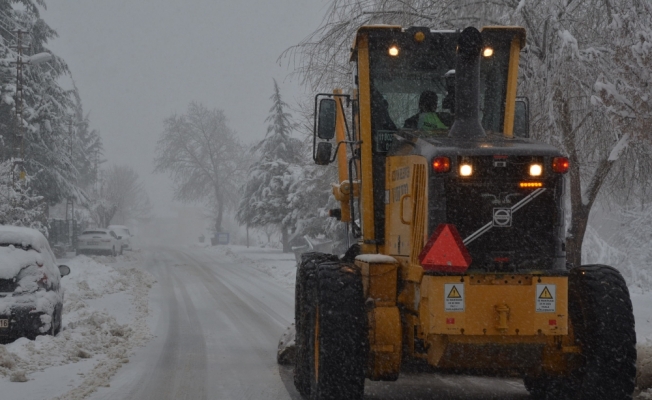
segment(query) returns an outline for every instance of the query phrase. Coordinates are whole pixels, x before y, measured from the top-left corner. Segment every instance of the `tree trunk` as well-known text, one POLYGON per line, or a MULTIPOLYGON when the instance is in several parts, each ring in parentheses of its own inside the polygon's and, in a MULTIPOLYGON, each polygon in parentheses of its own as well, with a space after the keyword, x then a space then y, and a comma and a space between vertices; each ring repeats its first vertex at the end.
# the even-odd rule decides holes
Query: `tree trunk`
POLYGON ((283 253, 288 253, 292 250, 291 249, 289 245, 289 234, 287 228, 283 227, 281 228, 282 238, 282 243, 283 253))
POLYGON ((222 225, 223 215, 224 203, 220 194, 218 188, 215 189, 216 194, 217 206, 217 213, 215 225, 216 233, 216 237, 218 232, 222 232, 222 228, 221 223, 222 225))
POLYGON ((580 167, 580 160, 576 146, 577 132, 591 115, 591 111, 587 112, 584 117, 577 125, 573 126, 569 102, 557 91, 556 97, 560 118, 560 123, 563 134, 563 141, 569 156, 570 166, 569 174, 570 178, 571 221, 566 240, 566 260, 575 267, 579 267, 582 263, 582 247, 592 206, 596 199, 600 189, 606 178, 614 162, 606 157, 598 162, 590 181, 583 193, 580 167))

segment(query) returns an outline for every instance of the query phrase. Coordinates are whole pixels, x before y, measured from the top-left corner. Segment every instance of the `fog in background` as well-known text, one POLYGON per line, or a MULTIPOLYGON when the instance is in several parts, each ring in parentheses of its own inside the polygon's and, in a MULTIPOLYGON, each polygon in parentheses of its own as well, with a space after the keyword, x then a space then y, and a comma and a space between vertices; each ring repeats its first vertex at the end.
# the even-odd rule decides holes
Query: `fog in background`
POLYGON ((106 167, 112 164, 125 164, 135 168, 145 183, 157 216, 173 216, 180 204, 172 202, 172 191, 167 177, 153 174, 153 161, 156 142, 163 128, 162 120, 174 113, 184 113, 190 101, 203 102, 207 107, 224 109, 232 127, 246 143, 262 139, 266 131, 265 119, 271 106, 272 78, 277 79, 286 102, 291 105, 305 93, 296 80, 287 79, 292 67, 286 59, 279 64, 277 60, 282 51, 297 43, 318 26, 328 2, 324 0, 196 0, 189 2, 174 0, 100 0, 84 1, 61 0, 49 2, 42 16, 58 33, 60 37, 49 44, 49 48, 67 62, 81 94, 85 111, 90 113, 91 127, 100 131, 105 147, 106 167))

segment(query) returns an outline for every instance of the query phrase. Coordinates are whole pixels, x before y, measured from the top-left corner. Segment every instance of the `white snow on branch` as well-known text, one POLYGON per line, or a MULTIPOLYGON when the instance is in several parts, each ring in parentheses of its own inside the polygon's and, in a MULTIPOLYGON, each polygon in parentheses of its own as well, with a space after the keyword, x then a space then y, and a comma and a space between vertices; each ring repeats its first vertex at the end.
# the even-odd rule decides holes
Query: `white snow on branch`
POLYGON ((617 161, 620 156, 622 152, 627 146, 629 144, 630 138, 630 134, 629 132, 621 136, 621 137, 612 149, 609 155, 608 160, 609 161, 617 161))

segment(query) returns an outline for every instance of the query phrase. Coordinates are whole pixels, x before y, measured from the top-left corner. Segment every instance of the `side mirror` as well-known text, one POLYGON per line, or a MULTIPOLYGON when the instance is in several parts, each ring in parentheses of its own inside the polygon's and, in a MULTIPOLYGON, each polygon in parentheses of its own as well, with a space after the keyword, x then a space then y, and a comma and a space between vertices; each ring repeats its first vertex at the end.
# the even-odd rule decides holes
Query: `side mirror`
POLYGON ((529 138, 529 106, 527 98, 517 98, 515 104, 514 127, 513 132, 515 137, 525 138, 529 138))
POLYGON ((69 267, 65 265, 59 265, 58 267, 61 277, 63 277, 69 275, 71 271, 69 267))
POLYGON ((320 99, 319 105, 317 131, 317 135, 320 139, 329 140, 333 139, 335 135, 336 109, 336 102, 332 99, 320 99))
POLYGON ((332 147, 332 143, 326 142, 320 142, 317 147, 315 158, 315 163, 319 165, 326 165, 330 164, 331 160, 332 147))

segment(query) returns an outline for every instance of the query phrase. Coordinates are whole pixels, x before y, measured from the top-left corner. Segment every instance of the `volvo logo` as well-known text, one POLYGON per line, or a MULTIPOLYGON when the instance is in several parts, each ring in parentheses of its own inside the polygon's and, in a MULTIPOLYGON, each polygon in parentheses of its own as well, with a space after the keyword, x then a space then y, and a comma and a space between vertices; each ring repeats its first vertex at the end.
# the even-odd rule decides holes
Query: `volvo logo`
POLYGON ((512 210, 509 208, 493 208, 493 227, 511 227, 512 219, 512 210))

